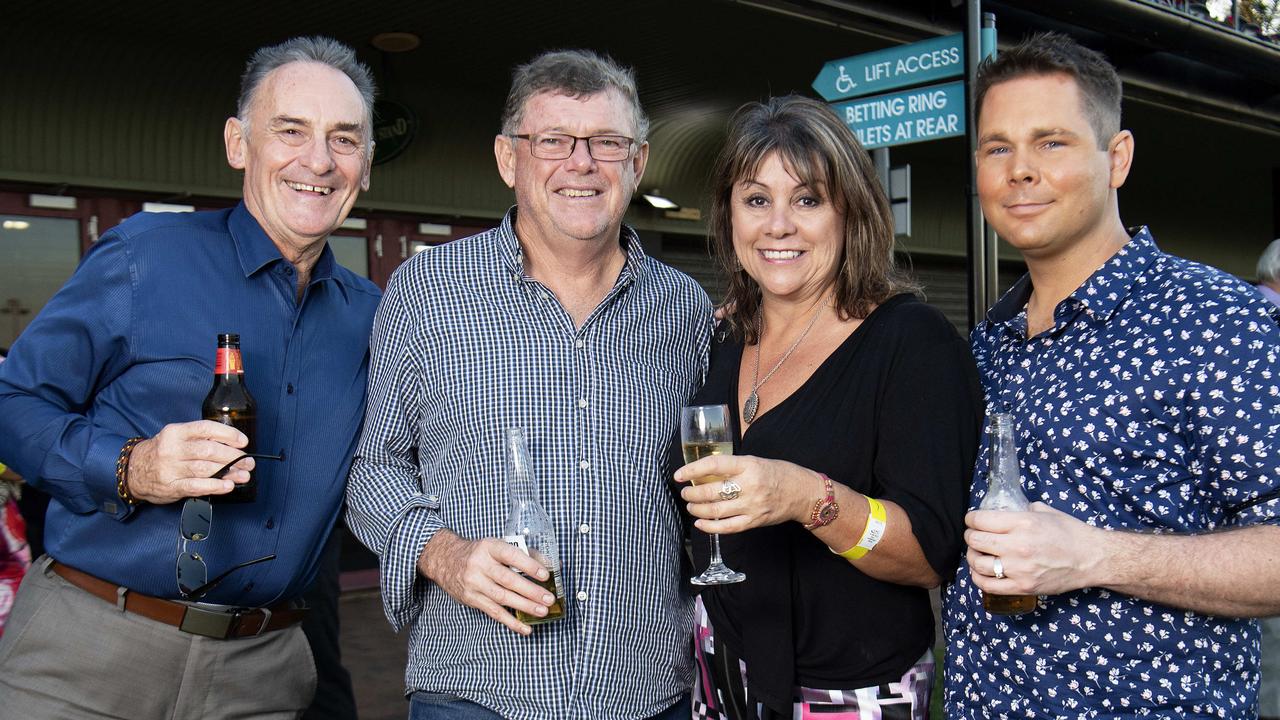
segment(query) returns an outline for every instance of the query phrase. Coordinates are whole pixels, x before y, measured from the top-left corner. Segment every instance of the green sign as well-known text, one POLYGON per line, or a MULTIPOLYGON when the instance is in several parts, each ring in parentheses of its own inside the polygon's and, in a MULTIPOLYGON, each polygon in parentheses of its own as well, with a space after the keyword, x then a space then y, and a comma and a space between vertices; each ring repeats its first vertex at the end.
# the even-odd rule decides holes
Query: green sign
POLYGON ((390 161, 402 153, 411 143, 416 135, 418 124, 417 118, 411 109, 404 105, 396 102, 384 100, 376 102, 374 106, 373 129, 375 145, 373 164, 378 165, 390 161))
POLYGON ((826 62, 812 84, 813 89, 826 100, 831 101, 874 93, 959 76, 964 73, 963 34, 955 34, 826 62))
POLYGON ((964 81, 956 81, 877 96, 852 100, 831 104, 831 108, 854 132, 863 146, 870 149, 959 136, 965 133, 964 81))

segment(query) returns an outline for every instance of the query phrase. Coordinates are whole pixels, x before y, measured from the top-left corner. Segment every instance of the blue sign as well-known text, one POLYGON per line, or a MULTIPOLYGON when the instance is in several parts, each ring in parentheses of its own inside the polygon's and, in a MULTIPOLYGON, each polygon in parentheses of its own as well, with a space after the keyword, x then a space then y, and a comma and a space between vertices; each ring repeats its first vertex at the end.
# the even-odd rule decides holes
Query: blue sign
POLYGON ((964 85, 963 80, 899 92, 830 104, 832 108, 854 132, 863 146, 870 149, 959 136, 966 132, 965 122, 964 85))
POLYGON ((813 89, 828 102, 959 76, 964 73, 963 34, 955 34, 854 56, 826 63, 812 84, 813 89))

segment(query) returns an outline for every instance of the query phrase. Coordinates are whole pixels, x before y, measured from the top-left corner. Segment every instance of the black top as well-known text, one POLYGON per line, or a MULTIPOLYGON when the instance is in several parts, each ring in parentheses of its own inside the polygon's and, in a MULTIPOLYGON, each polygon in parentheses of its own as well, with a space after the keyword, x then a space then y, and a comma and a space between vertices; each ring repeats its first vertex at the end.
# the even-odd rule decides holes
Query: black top
MULTIPOLYGON (((825 474, 856 491, 900 505, 911 519, 912 529, 930 565, 945 581, 953 575, 963 549, 963 525, 983 411, 977 372, 967 344, 939 311, 905 294, 891 298, 875 310, 791 396, 758 417, 734 447, 737 454, 785 460, 825 474)), ((795 521, 720 537, 725 564, 747 575, 745 582, 705 589, 702 596, 718 638, 746 662, 753 692, 772 709, 790 716, 793 686, 846 691, 898 680, 932 645, 935 637, 928 590, 874 580, 834 553, 795 521)), ((716 333, 708 379, 692 404, 729 403, 740 428, 737 380, 743 353, 742 340, 716 333)), ((708 564, 710 537, 694 529, 692 546, 697 569, 708 564)))

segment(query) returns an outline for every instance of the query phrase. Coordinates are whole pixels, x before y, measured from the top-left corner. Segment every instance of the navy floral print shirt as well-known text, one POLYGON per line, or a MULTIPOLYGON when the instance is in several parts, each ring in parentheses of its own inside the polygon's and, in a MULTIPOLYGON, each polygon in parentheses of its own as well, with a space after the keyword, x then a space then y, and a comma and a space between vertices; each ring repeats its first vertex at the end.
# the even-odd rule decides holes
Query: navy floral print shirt
MULTIPOLYGON (((1252 287, 1218 270, 1161 252, 1144 228, 1055 309, 1053 327, 1034 337, 1026 337, 1030 276, 1024 277, 992 309, 970 338, 990 409, 1006 408, 1014 414, 1025 494, 1097 527, 1141 532, 1196 533, 1278 521, 1280 484, 1280 333, 1271 307, 1252 287)), ((983 610, 980 591, 973 585, 965 562, 943 598, 946 639, 945 700, 947 718, 1256 718, 1259 636, 1257 621, 1204 615, 1093 588, 1040 598, 1037 610, 1022 616, 991 616, 983 610)), ((987 448, 977 464, 970 507, 978 506, 986 486, 987 448)))

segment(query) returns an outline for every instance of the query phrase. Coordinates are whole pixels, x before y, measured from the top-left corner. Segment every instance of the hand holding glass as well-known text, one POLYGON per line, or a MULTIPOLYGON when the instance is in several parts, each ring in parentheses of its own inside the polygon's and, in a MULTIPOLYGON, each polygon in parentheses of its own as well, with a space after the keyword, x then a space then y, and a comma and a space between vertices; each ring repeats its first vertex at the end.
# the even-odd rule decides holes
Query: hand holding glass
MULTIPOLYGON (((688 463, 714 455, 733 455, 733 432, 727 405, 711 405, 707 406, 695 406, 682 408, 681 421, 681 436, 684 459, 688 463)), ((694 585, 715 585, 736 583, 745 580, 745 575, 729 568, 723 563, 718 534, 712 534, 710 565, 702 574, 690 579, 694 585)), ((725 480, 718 476, 704 476, 692 481, 694 485, 725 480)))

